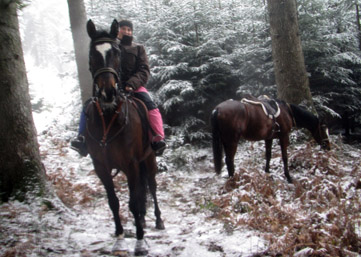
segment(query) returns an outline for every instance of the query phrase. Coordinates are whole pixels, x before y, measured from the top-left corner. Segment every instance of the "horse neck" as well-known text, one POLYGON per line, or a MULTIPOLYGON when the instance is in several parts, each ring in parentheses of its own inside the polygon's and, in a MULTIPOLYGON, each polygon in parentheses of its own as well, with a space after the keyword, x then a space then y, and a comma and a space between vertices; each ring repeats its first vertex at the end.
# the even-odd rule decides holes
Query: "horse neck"
POLYGON ((300 128, 304 128, 308 130, 313 134, 315 134, 314 133, 318 127, 319 121, 317 117, 313 114, 305 109, 293 104, 289 104, 292 111, 293 118, 294 118, 296 127, 300 128))

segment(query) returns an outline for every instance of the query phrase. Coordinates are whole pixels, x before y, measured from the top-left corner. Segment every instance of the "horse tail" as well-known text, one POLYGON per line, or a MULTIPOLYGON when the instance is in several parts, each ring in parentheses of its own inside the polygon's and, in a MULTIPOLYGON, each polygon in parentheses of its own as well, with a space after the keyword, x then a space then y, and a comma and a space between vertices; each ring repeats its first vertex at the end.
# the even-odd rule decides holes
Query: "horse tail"
POLYGON ((212 135, 212 142, 213 154, 214 164, 215 170, 217 174, 220 174, 222 167, 223 150, 222 145, 219 127, 217 115, 218 117, 218 111, 216 108, 212 113, 211 117, 212 135))

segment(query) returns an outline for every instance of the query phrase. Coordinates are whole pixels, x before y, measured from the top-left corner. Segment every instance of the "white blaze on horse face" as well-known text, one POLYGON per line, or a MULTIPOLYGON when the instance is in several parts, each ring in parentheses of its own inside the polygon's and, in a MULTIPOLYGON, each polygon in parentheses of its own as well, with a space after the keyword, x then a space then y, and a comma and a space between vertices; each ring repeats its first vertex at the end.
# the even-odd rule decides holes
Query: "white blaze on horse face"
POLYGON ((106 62, 106 54, 112 47, 110 43, 102 43, 104 44, 98 45, 96 46, 96 50, 103 56, 104 62, 105 64, 106 62))

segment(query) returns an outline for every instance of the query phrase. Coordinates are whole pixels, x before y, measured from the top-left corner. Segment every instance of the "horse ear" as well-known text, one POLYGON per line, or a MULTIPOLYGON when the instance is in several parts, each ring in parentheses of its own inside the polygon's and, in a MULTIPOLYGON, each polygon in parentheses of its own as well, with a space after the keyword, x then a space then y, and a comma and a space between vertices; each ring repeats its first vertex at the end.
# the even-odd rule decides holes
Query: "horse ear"
POLYGON ((87 32, 90 38, 93 38, 96 34, 96 29, 94 24, 90 18, 87 23, 87 32))
POLYGON ((116 19, 114 19, 111 26, 110 35, 112 38, 116 38, 118 34, 118 23, 116 19))

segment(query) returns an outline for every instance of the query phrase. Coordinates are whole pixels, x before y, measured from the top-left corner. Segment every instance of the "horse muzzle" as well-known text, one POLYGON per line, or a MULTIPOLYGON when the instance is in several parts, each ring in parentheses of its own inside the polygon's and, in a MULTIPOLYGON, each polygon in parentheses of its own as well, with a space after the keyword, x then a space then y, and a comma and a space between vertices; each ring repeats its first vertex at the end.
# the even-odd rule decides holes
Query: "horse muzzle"
POLYGON ((108 89, 101 89, 98 96, 99 99, 103 101, 102 102, 106 103, 110 103, 114 102, 114 101, 116 97, 116 89, 113 87, 112 87, 108 89))

